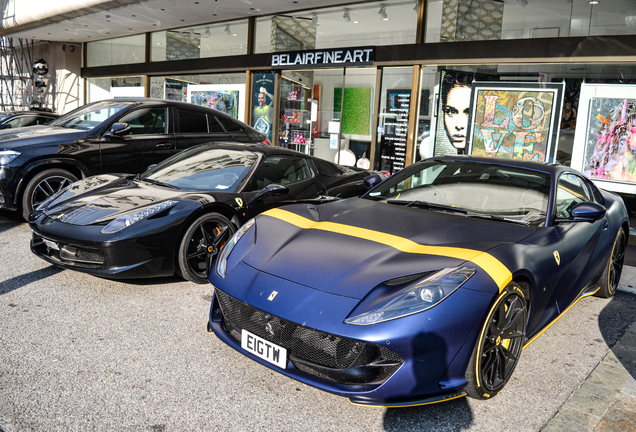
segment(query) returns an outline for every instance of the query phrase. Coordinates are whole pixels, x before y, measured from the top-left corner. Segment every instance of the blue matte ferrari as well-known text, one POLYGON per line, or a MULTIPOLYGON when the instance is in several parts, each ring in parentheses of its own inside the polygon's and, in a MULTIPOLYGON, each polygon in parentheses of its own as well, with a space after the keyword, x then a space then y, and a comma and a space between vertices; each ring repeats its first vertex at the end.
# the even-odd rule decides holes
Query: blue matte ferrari
MULTIPOLYGON (((224 246, 208 276, 215 289, 208 326, 222 341, 249 357, 281 373, 315 387, 349 398, 355 405, 408 406, 438 402, 464 396, 489 399, 501 391, 510 378, 523 350, 583 296, 609 297, 615 293, 620 278, 629 230, 628 213, 620 197, 599 189, 575 170, 562 166, 506 159, 448 156, 418 162, 376 186, 363 196, 320 205, 302 204, 270 210, 244 224, 224 246)), ((371 175, 367 182, 380 181, 371 175)))

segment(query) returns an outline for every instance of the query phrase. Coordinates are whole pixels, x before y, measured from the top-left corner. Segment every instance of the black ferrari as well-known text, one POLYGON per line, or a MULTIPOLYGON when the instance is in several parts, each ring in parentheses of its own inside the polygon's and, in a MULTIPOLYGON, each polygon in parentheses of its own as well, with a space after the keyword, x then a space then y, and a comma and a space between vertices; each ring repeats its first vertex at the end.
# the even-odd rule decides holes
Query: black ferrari
POLYGON ((33 233, 30 249, 41 258, 58 266, 110 278, 135 278, 169 276, 176 272, 186 279, 198 283, 206 283, 210 263, 226 240, 245 222, 263 211, 289 203, 324 201, 360 195, 367 191, 363 180, 373 172, 356 171, 301 153, 277 147, 226 143, 202 145, 188 149, 168 159, 140 175, 112 174, 99 175, 80 180, 61 190, 40 205, 29 218, 33 233))

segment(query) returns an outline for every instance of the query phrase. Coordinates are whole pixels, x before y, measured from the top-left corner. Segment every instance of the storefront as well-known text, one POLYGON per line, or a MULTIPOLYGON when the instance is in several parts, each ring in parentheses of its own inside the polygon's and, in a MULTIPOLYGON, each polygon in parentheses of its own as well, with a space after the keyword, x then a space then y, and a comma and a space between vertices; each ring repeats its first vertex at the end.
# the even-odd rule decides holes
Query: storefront
POLYGON ((164 31, 86 44, 84 76, 87 80, 87 101, 113 97, 141 96, 171 99, 206 105, 226 112, 268 134, 272 143, 351 166, 368 167, 392 173, 425 156, 460 153, 529 159, 569 164, 601 182, 606 188, 628 194, 636 192, 636 136, 636 10, 627 0, 581 1, 422 0, 418 1, 391 1, 360 3, 164 31))

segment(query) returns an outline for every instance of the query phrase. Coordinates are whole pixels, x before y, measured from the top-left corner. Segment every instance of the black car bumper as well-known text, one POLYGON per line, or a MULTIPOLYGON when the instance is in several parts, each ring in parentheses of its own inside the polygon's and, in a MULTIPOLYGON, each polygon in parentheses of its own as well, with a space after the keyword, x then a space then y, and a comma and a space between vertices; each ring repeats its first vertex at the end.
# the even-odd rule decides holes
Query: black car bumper
POLYGON ((30 223, 32 230, 31 251, 39 257, 60 267, 71 269, 102 277, 118 279, 160 277, 173 275, 175 271, 175 256, 178 234, 174 228, 162 232, 135 236, 122 237, 118 239, 101 233, 102 226, 73 226, 58 222, 53 222, 43 230, 41 220, 30 223), (94 241, 104 236, 104 241, 94 241))

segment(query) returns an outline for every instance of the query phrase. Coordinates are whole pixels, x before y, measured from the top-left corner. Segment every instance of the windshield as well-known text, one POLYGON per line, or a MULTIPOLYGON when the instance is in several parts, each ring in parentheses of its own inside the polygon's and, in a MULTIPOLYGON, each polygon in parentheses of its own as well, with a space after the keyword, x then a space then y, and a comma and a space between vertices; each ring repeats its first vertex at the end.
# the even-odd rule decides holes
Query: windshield
POLYGON ((247 151, 240 151, 224 149, 211 149, 207 147, 199 147, 186 150, 170 158, 143 174, 141 180, 164 184, 181 189, 197 191, 211 191, 234 192, 243 178, 257 160, 257 154, 247 151))
POLYGON ((128 108, 132 104, 118 101, 110 101, 108 102, 101 102, 94 104, 87 105, 71 112, 51 122, 50 125, 54 126, 84 130, 89 130, 94 128, 116 113, 128 108))
POLYGON ((368 193, 362 198, 377 200, 385 200, 392 204, 412 204, 416 207, 437 211, 444 211, 448 209, 465 210, 462 214, 469 216, 488 216, 494 218, 521 222, 540 227, 545 222, 550 188, 550 175, 536 171, 487 163, 459 161, 425 161, 411 166, 390 178, 368 193))

